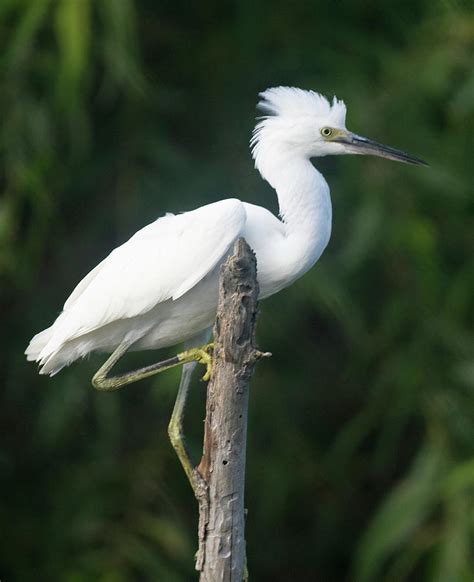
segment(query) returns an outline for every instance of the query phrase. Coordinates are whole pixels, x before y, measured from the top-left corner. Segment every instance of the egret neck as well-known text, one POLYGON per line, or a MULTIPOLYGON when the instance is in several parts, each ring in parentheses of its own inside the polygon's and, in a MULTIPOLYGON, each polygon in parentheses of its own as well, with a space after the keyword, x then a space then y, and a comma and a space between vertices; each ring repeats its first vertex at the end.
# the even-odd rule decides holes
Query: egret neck
POLYGON ((332 209, 329 187, 323 176, 312 164, 310 160, 300 152, 292 153, 285 148, 273 147, 271 152, 266 151, 264 156, 258 155, 266 150, 262 142, 256 158, 256 165, 262 176, 275 190, 278 198, 279 206, 279 213, 281 217, 286 239, 285 249, 291 271, 295 278, 299 277, 314 265, 321 255, 328 243, 331 233, 332 209))

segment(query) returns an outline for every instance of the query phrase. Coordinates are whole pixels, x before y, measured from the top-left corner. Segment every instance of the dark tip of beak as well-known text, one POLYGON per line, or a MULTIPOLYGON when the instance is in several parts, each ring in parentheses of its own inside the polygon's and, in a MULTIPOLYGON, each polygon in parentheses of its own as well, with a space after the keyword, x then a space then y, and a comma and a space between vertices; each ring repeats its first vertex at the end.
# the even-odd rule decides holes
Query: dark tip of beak
POLYGON ((423 160, 400 150, 384 145, 367 138, 354 134, 348 133, 347 136, 342 136, 341 143, 347 144, 349 153, 373 155, 400 162, 420 166, 429 166, 429 164, 423 160))

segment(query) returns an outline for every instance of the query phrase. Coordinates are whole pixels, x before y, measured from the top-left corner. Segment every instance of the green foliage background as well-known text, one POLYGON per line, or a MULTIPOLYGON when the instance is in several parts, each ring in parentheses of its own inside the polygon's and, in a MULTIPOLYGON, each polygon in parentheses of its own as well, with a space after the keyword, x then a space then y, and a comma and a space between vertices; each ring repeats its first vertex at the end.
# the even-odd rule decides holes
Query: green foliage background
MULTIPOLYGON (((275 354, 260 364, 252 385, 247 488, 249 565, 253 581, 460 582, 474 579, 474 356, 473 343, 474 241, 473 233, 474 11, 471 0, 260 2, 89 0, 3 0, 0 4, 0 182, 1 427, 0 577, 5 581, 126 582, 134 580, 192 581, 196 531, 196 504, 165 436, 179 374, 172 373, 113 394, 95 394, 88 382, 104 357, 94 356, 51 379, 40 377, 22 354, 29 337, 52 322, 75 283, 116 245, 166 211, 182 211, 232 194, 277 210, 274 194, 254 171, 248 150, 257 92, 273 85, 288 84, 337 95, 348 104, 349 128, 427 159, 432 167, 423 169, 362 157, 317 160, 332 188, 335 217, 332 242, 318 265, 293 287, 262 303, 258 329, 259 345, 275 354)), ((205 386, 196 382, 187 419, 192 449, 199 456, 205 386)), ((154 360, 155 353, 129 356, 127 367, 154 360)))

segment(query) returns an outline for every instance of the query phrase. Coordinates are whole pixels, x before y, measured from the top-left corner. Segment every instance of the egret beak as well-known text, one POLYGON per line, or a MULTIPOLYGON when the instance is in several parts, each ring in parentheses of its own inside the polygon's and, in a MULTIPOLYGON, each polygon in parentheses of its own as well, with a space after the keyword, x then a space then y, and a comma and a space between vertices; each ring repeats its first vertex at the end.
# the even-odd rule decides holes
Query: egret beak
POLYGON ((347 153, 367 155, 374 155, 392 160, 415 165, 428 166, 426 162, 414 156, 408 154, 400 150, 384 145, 367 138, 355 134, 350 132, 342 132, 331 140, 334 142, 344 144, 346 147, 347 153))

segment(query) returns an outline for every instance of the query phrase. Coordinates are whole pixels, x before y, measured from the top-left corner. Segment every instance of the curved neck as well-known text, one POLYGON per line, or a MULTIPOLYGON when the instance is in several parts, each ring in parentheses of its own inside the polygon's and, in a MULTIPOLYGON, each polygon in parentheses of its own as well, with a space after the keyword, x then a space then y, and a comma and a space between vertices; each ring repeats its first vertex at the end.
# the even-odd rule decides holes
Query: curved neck
POLYGON ((327 183, 321 173, 315 169, 309 159, 301 156, 290 156, 287 151, 279 152, 276 147, 262 159, 256 159, 256 165, 262 176, 275 189, 278 198, 280 213, 287 237, 289 236, 304 240, 311 249, 314 261, 318 259, 328 242, 331 232, 332 212, 329 188, 327 183))

